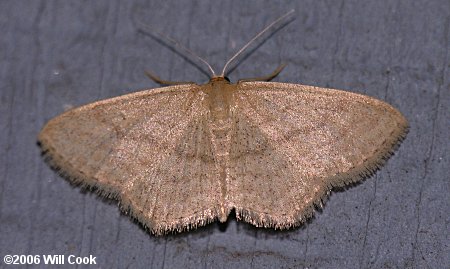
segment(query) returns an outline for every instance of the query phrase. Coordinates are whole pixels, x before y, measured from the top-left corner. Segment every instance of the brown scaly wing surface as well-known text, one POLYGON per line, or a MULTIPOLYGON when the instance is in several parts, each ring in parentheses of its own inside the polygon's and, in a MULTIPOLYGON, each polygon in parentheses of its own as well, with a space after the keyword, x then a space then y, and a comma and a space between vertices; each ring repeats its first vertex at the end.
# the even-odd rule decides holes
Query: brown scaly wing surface
POLYGON ((229 200, 236 209, 236 216, 257 226, 281 228, 282 229, 298 225, 313 213, 314 206, 320 206, 332 187, 359 181, 373 173, 392 153, 396 145, 405 137, 408 127, 406 119, 396 110, 388 104, 370 97, 343 91, 293 84, 258 82, 239 83, 235 96, 235 111, 233 116, 236 123, 231 140, 230 160, 228 168, 229 182, 229 200))
POLYGON ((39 135, 39 141, 44 152, 50 163, 73 182, 96 189, 105 196, 119 199, 121 207, 157 234, 175 230, 189 229, 212 221, 216 218, 220 205, 220 188, 206 122, 208 112, 203 101, 203 92, 195 85, 182 85, 141 92, 101 101, 71 110, 51 120, 43 129, 39 135))

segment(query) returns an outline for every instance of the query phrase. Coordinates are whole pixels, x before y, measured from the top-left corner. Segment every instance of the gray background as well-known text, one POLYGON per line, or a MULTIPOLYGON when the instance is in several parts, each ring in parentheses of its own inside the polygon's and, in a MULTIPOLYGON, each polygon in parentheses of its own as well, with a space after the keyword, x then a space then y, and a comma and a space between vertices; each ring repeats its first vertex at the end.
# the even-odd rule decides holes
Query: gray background
MULTIPOLYGON (((98 268, 177 268, 449 268, 449 228, 450 106, 450 4, 449 0, 419 1, 360 1, 265 1, 0 1, 0 254, 68 254, 97 256, 98 268), (167 47, 137 30, 134 22, 138 21, 152 26, 173 37, 207 59, 217 70, 240 47, 267 24, 292 8, 296 8, 296 19, 268 39, 230 75, 231 80, 270 73, 281 61, 290 64, 275 81, 280 81, 344 89, 385 100, 401 111, 411 123, 410 132, 398 151, 376 175, 345 191, 333 192, 324 209, 302 228, 284 232, 254 228, 233 218, 223 227, 215 223, 195 231, 173 236, 153 237, 120 212, 115 202, 105 202, 92 193, 84 193, 56 175, 42 160, 36 141, 37 134, 46 121, 67 109, 101 99, 159 86, 144 76, 143 71, 149 68, 165 79, 206 82, 209 78, 167 47)), ((1 260, 0 267, 17 268, 5 265, 1 260)))

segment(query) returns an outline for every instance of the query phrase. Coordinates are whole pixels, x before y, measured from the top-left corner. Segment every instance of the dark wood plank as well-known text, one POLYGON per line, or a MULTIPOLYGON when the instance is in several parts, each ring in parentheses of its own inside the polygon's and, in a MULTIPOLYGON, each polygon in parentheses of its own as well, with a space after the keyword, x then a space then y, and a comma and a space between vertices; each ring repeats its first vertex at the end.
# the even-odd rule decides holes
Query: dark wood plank
POLYGON ((183 1, 4 1, 0 2, 0 183, 0 254, 54 254, 96 256, 99 266, 106 268, 178 268, 426 268, 442 268, 448 265, 449 241, 449 158, 450 56, 450 3, 446 0, 422 1, 301 1, 280 5, 273 1, 183 1), (36 144, 36 135, 45 122, 68 108, 101 99, 158 86, 144 76, 143 71, 149 69, 166 79, 205 82, 208 78, 178 55, 152 38, 136 31, 135 22, 140 21, 161 30, 205 57, 218 70, 229 56, 269 22, 291 8, 297 9, 296 19, 264 42, 229 76, 234 80, 268 73, 282 61, 290 64, 276 80, 345 89, 370 95, 389 102, 405 114, 411 125, 410 133, 398 151, 375 176, 345 191, 334 192, 325 206, 306 226, 286 232, 258 229, 232 219, 223 227, 213 224, 192 232, 155 238, 119 212, 115 202, 105 202, 92 193, 84 193, 68 184, 47 167, 36 144))

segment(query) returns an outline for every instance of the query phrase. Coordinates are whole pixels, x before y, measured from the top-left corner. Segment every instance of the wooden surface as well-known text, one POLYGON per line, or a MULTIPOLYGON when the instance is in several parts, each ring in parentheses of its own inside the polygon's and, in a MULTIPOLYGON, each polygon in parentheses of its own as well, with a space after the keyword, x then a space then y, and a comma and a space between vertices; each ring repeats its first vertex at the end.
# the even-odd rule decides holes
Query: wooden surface
MULTIPOLYGON (((278 4, 274 1, 144 1, 0 1, 0 258, 8 254, 58 254, 97 257, 97 267, 108 268, 448 268, 450 253, 449 218, 450 116, 450 4, 447 0, 421 1, 317 1, 311 0, 278 4), (360 184, 343 191, 333 192, 325 207, 306 226, 285 232, 258 229, 231 218, 226 225, 212 224, 193 232, 155 238, 120 212, 115 202, 109 202, 73 187, 53 172, 42 160, 36 141, 37 134, 46 121, 69 108, 109 97, 158 86, 144 76, 143 70, 151 70, 166 79, 205 82, 209 78, 167 47, 148 36, 137 31, 136 22, 148 24, 173 37, 207 59, 216 69, 220 69, 228 57, 272 20, 294 7, 296 11, 296 19, 266 40, 229 75, 232 80, 270 73, 282 61, 289 65, 275 81, 280 81, 343 89, 369 95, 386 101, 401 111, 411 123, 410 132, 398 151, 376 175, 360 184)), ((1 268, 17 268, 0 261, 1 268)))

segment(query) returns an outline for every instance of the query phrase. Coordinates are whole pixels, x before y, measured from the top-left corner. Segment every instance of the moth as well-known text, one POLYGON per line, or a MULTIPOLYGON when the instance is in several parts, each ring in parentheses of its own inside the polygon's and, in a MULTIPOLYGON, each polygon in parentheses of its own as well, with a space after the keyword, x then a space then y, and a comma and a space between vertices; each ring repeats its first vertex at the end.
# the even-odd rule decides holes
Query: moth
MULTIPOLYGON (((209 66, 213 76, 207 84, 185 83, 133 93, 89 104, 68 111, 49 121, 37 137, 43 153, 51 165, 72 182, 97 191, 101 194, 119 201, 121 209, 128 213, 157 235, 175 231, 188 230, 218 220, 224 223, 233 209, 236 213, 236 218, 260 227, 283 229, 299 225, 312 215, 316 206, 320 206, 333 188, 360 181, 369 176, 384 163, 407 133, 408 123, 401 113, 385 102, 363 95, 344 91, 297 84, 267 82, 281 71, 282 67, 266 77, 232 83, 225 76, 227 66, 255 39, 285 17, 292 11, 269 25, 228 61, 220 76, 209 66)), ((153 75, 148 74, 157 81, 166 83, 153 75)))

